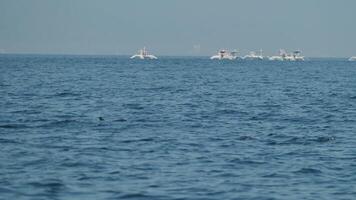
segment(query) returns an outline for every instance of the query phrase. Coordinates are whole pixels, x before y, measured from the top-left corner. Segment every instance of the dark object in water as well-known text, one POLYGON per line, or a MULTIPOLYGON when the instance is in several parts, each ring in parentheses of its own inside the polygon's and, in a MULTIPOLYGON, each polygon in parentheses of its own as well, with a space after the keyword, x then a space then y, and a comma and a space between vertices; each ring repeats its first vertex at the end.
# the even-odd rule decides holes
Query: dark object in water
POLYGON ((104 121, 104 118, 102 117, 98 117, 98 118, 100 121, 104 121))

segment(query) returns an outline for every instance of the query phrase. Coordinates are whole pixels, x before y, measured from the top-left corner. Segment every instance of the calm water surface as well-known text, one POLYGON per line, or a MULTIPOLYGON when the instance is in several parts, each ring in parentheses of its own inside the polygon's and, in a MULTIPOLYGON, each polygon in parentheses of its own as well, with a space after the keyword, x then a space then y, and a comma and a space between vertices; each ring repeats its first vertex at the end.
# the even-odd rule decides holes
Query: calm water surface
POLYGON ((165 58, 155 61, 136 61, 114 56, 60 56, 0 55, 0 199, 196 199, 263 199, 356 199, 356 63, 335 59, 318 59, 302 62, 281 62, 211 61, 206 58, 165 58))

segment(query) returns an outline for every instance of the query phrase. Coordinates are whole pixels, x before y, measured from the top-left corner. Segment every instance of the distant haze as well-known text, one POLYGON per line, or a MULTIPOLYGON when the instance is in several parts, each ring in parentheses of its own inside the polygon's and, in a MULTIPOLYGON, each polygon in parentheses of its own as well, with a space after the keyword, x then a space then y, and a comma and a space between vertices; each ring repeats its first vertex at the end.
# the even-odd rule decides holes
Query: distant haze
POLYGON ((53 54, 112 54, 129 55, 134 53, 140 48, 145 46, 153 53, 159 55, 213 55, 219 48, 236 49, 243 54, 253 50, 263 49, 265 54, 269 55, 276 54, 280 47, 290 51, 297 49, 303 50, 303 55, 317 57, 345 57, 356 55, 356 0, 350 0, 0 0, 0 53, 30 53, 53 54))

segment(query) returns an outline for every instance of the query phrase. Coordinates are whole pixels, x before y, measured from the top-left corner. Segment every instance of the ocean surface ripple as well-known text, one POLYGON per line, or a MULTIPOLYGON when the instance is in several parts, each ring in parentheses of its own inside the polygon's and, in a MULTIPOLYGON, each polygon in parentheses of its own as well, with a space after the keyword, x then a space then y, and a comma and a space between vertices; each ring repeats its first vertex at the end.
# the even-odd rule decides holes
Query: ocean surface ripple
POLYGON ((153 61, 137 61, 118 56, 52 56, 30 55, 0 55, 0 199, 195 199, 262 199, 331 199, 355 199, 356 192, 356 64, 338 59, 311 59, 305 62, 239 61, 212 61, 205 58, 181 57, 167 57, 153 61))

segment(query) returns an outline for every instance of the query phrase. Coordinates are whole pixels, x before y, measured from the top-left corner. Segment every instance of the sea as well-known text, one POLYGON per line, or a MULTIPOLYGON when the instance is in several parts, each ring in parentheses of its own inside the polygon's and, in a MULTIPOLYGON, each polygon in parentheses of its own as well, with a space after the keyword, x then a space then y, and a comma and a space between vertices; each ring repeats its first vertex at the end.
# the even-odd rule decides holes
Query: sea
POLYGON ((157 60, 131 60, 128 56, 42 55, 12 55, 2 54, 0 58, 0 199, 57 200, 135 199, 164 200, 302 200, 315 200, 356 199, 356 63, 339 58, 310 58, 303 62, 251 61, 235 60, 215 61, 205 57, 161 57, 157 60))

